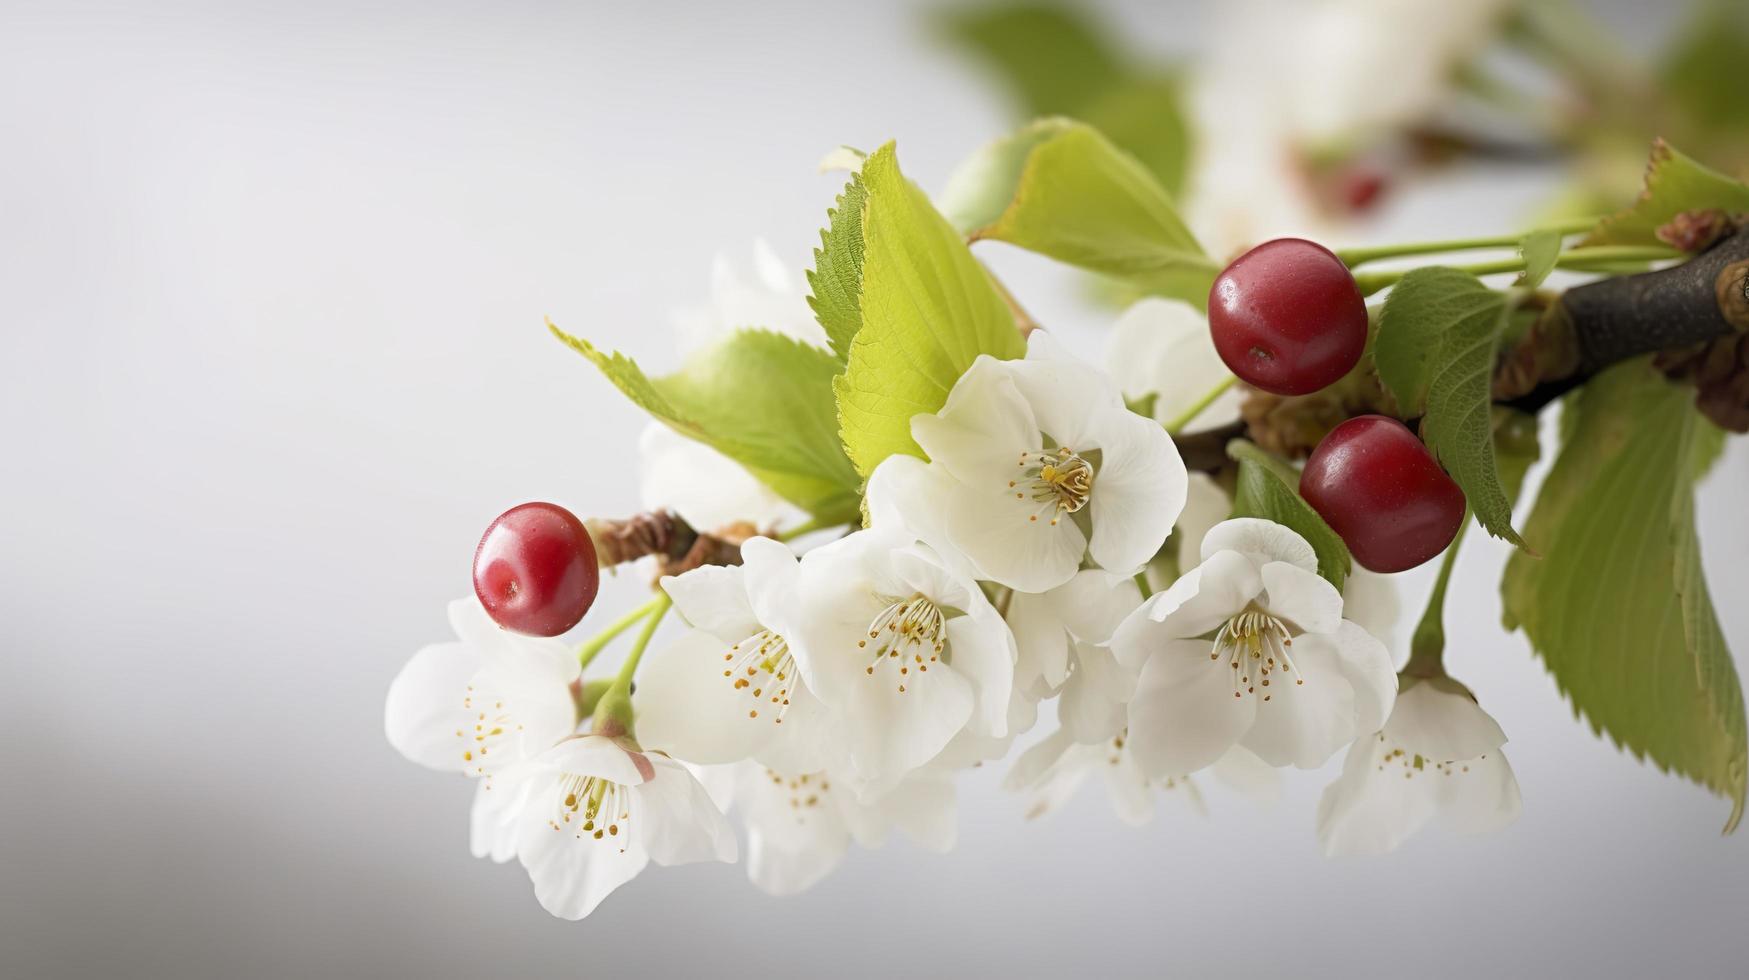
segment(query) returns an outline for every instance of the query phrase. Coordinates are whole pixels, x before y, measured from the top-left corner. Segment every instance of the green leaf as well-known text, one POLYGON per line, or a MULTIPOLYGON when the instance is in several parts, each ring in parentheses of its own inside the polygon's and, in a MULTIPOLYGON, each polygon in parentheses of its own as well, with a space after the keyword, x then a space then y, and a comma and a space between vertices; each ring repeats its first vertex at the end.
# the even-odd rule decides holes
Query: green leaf
POLYGON ((861 327, 860 299, 864 246, 862 236, 863 210, 867 196, 858 173, 853 175, 828 215, 828 227, 821 232, 822 247, 814 251, 815 267, 806 274, 810 289, 809 304, 827 335, 831 348, 841 362, 847 358, 852 340, 861 327))
POLYGON ((1129 68, 1103 28, 1089 18, 1085 10, 1068 4, 999 2, 980 6, 951 8, 938 14, 938 25, 946 37, 984 62, 1008 87, 1022 115, 1074 114, 1128 77, 1129 68))
POLYGON ((1007 359, 1022 357, 1026 349, 1007 306, 958 233, 900 171, 892 143, 868 157, 861 174, 867 196, 861 233, 864 244, 860 311, 862 326, 851 344, 845 373, 834 380, 843 444, 858 473, 865 477, 887 456, 897 453, 923 455, 910 434, 911 417, 940 410, 957 379, 981 353, 1007 359))
POLYGON ((1219 270, 1181 220, 1170 198, 1144 167, 1087 124, 1060 118, 1039 120, 984 148, 961 167, 943 197, 943 211, 971 238, 1003 241, 1083 268, 1149 285, 1157 283, 1204 297, 1219 270))
POLYGON ((1615 366, 1589 382, 1565 407, 1576 418, 1525 527, 1526 540, 1543 558, 1517 553, 1510 558, 1502 585, 1505 625, 1523 629, 1576 709, 1616 744, 1709 788, 1733 802, 1726 832, 1735 828, 1744 810, 1746 748, 1743 697, 1701 573, 1692 491, 1696 458, 1704 452, 1705 422, 1691 407, 1692 393, 1668 382, 1642 359, 1615 366))
POLYGON ((1352 566, 1351 556, 1344 542, 1297 492, 1299 473, 1290 465, 1246 440, 1235 440, 1228 444, 1227 452, 1239 465, 1234 497, 1233 516, 1263 518, 1283 525, 1301 535, 1313 548, 1318 558, 1319 574, 1341 591, 1352 566))
POLYGON ((1182 193, 1188 175, 1193 137, 1191 125, 1183 106, 1182 83, 1173 76, 1144 76, 1130 79, 1112 88, 1081 109, 1065 113, 1086 122, 1143 165, 1167 193, 1175 199, 1182 193))
POLYGON ((1528 289, 1537 289, 1554 269, 1562 246, 1563 237, 1558 230, 1543 229, 1528 233, 1520 242, 1519 250, 1525 263, 1525 269, 1518 284, 1528 289))
POLYGON ((1679 213, 1688 211, 1719 209, 1731 214, 1749 212, 1749 186, 1706 167, 1683 154, 1660 139, 1653 142, 1642 194, 1632 206, 1602 220, 1582 244, 1587 245, 1623 244, 1628 245, 1662 245, 1655 232, 1679 213))
POLYGON ((677 373, 652 379, 631 359, 619 353, 606 354, 587 341, 564 332, 548 322, 554 335, 595 364, 629 399, 678 432, 714 448, 741 464, 773 491, 821 520, 844 523, 856 518, 860 480, 843 453, 836 432, 831 384, 840 364, 829 353, 786 336, 759 329, 738 331, 716 346, 697 353, 677 373))
POLYGON ((1502 485, 1495 460, 1491 403, 1491 384, 1498 343, 1514 304, 1467 273, 1442 266, 1413 270, 1396 285, 1384 305, 1374 349, 1374 362, 1380 378, 1405 416, 1422 415, 1421 437, 1464 492, 1470 507, 1487 532, 1519 545, 1523 541, 1511 525, 1511 502, 1502 485))
POLYGON ((1717 0, 1702 4, 1696 16, 1661 60, 1660 73, 1663 91, 1699 126, 1726 135, 1740 134, 1749 124, 1749 102, 1743 98, 1743 70, 1749 63, 1749 23, 1745 23, 1743 4, 1729 0, 1717 0))

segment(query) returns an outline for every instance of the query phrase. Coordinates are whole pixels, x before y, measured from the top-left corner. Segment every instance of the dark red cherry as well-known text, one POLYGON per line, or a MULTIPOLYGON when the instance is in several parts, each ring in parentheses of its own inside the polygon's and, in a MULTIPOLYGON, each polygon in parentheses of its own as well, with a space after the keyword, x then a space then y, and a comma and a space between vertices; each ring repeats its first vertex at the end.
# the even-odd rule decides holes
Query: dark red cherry
POLYGON ((1240 256, 1219 275, 1210 291, 1209 320, 1214 346, 1230 370, 1246 384, 1280 395, 1298 395, 1317 391, 1342 378, 1358 361, 1366 345, 1368 320, 1365 303, 1353 277, 1341 260, 1322 245, 1301 239, 1286 238, 1269 241, 1240 256))
POLYGON ((492 619, 507 630, 539 636, 558 636, 578 623, 593 603, 599 587, 599 569, 594 545, 582 522, 569 511, 552 503, 530 502, 509 509, 491 523, 476 550, 473 567, 475 593, 492 619))
POLYGON ((1384 416, 1370 415, 1347 420, 1327 434, 1309 457, 1300 477, 1299 493, 1345 542, 1356 561, 1371 571, 1389 573, 1413 568, 1441 553, 1455 537, 1465 516, 1465 497, 1422 442, 1401 422, 1384 416))

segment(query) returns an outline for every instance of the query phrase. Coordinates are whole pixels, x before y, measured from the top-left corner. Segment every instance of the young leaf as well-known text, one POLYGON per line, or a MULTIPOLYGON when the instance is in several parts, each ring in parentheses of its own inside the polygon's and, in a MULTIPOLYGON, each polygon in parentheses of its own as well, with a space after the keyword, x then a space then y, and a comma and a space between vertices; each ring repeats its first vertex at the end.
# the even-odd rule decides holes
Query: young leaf
POLYGON ((1170 198, 1147 170, 1090 126, 1064 118, 1041 119, 979 151, 957 172, 943 196, 943 212, 972 239, 997 239, 1096 272, 1128 279, 1149 288, 1170 288, 1173 294, 1206 305, 1207 292, 1219 270, 1181 220, 1170 198))
POLYGON ((1523 541, 1511 525, 1511 503, 1500 481, 1494 454, 1490 388, 1498 341, 1512 308, 1506 296, 1489 289, 1472 275, 1451 268, 1431 267, 1412 271, 1397 284, 1384 305, 1373 352, 1380 379, 1405 415, 1422 414, 1421 436, 1463 491, 1476 518, 1492 534, 1519 545, 1523 541))
POLYGON ((1026 349, 1007 306, 957 232, 932 206, 926 196, 900 172, 893 146, 889 143, 866 160, 861 179, 868 198, 863 213, 863 258, 860 312, 862 324, 850 346, 845 373, 833 381, 844 447, 859 474, 865 477, 886 457, 895 453, 921 454, 909 431, 913 415, 938 411, 958 378, 980 353, 1008 359, 1022 357, 1026 349))
POLYGON ((1679 213, 1689 211, 1718 209, 1732 214, 1749 212, 1749 186, 1701 165, 1659 139, 1653 143, 1643 191, 1632 207, 1601 220, 1582 244, 1662 245, 1655 232, 1679 213))
POLYGON ((1264 518, 1283 525, 1301 535, 1313 548, 1318 557, 1319 573, 1340 591, 1352 567, 1352 559, 1344 542, 1297 492, 1299 474, 1290 465, 1247 441, 1235 440, 1228 444, 1227 454, 1239 463, 1232 516, 1264 518))
POLYGON ((1576 419, 1525 526, 1525 539, 1542 557, 1514 553, 1501 583, 1506 627, 1523 629, 1574 706, 1613 741, 1728 798, 1734 806, 1725 830, 1735 829, 1744 809, 1746 746, 1742 691, 1701 574, 1692 495, 1696 456, 1703 451, 1705 421, 1691 408, 1692 393, 1668 382, 1643 359, 1614 366, 1588 383, 1565 407, 1576 419))
POLYGON ((1530 232, 1521 240, 1519 249, 1525 264, 1525 269, 1518 284, 1528 289, 1537 289, 1554 269, 1561 249, 1563 237, 1557 230, 1544 229, 1530 232))
POLYGON ((1104 30, 1081 9, 1068 4, 998 2, 970 8, 959 6, 943 11, 938 18, 941 31, 948 38, 984 61, 1010 89, 1023 116, 1075 114, 1127 77, 1129 69, 1104 30))
POLYGON ((831 384, 840 364, 828 352, 766 330, 740 330, 716 346, 692 356, 677 374, 649 378, 633 360, 619 353, 606 354, 583 339, 568 335, 549 322, 548 327, 559 339, 594 363, 608 379, 635 403, 682 434, 711 446, 742 465, 773 491, 822 520, 848 522, 856 517, 860 480, 843 453, 836 433, 831 384))
POLYGON ((858 173, 853 175, 828 215, 828 227, 821 232, 822 247, 814 251, 815 267, 806 274, 810 289, 809 304, 827 335, 831 348, 841 362, 847 358, 852 340, 861 326, 860 297, 864 246, 862 236, 863 210, 867 196, 858 173))

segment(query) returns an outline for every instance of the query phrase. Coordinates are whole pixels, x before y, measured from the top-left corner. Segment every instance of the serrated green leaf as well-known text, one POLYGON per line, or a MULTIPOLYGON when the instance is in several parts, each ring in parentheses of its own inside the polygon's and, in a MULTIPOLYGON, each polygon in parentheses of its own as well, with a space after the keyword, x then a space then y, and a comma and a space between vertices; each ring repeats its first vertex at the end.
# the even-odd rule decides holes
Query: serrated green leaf
POLYGON ((1204 296, 1219 270, 1181 220, 1169 196, 1142 165, 1087 124, 1061 118, 1041 119, 984 148, 960 168, 943 197, 943 212, 971 238, 1003 241, 1099 273, 1120 277, 1143 286, 1162 280, 1180 291, 1197 292, 1183 284, 1188 276, 1204 296))
POLYGON ((1618 745, 1724 795, 1734 805, 1725 830, 1735 829, 1744 808, 1746 743, 1742 692, 1701 573, 1693 510, 1693 473, 1707 437, 1688 391, 1668 382, 1643 359, 1616 365, 1590 381, 1564 408, 1575 419, 1526 525, 1525 540, 1543 557, 1514 553, 1501 583, 1506 626, 1522 628, 1575 708, 1618 745))
POLYGON ((829 353, 789 337, 760 329, 740 330, 717 345, 692 356, 678 373, 651 379, 633 360, 617 352, 607 354, 583 339, 567 334, 549 322, 553 334, 592 362, 626 397, 681 434, 710 446, 739 463, 773 491, 821 520, 847 522, 856 516, 860 480, 841 449, 837 433, 831 384, 840 364, 829 353))
POLYGON ((1507 297, 1495 292, 1468 273, 1449 268, 1431 267, 1412 271, 1395 286, 1383 307, 1374 348, 1374 360, 1380 379, 1405 415, 1422 414, 1421 437, 1460 487, 1479 522, 1490 533, 1518 545, 1523 542, 1511 525, 1511 503, 1500 480, 1494 453, 1491 384, 1498 343, 1512 309, 1507 297))
POLYGON ((1749 213, 1749 186, 1706 167, 1659 139, 1653 143, 1642 193, 1632 206, 1602 220, 1582 244, 1660 245, 1656 231, 1678 214, 1687 211, 1718 209, 1731 213, 1749 213))
POLYGON ((853 175, 828 215, 828 227, 821 232, 822 246, 814 251, 815 266, 807 274, 810 291, 808 302, 828 337, 829 344, 841 362, 847 358, 852 340, 861 326, 860 299, 864 246, 862 238, 863 210, 867 196, 858 173, 853 175))
POLYGON ((923 455, 910 434, 911 417, 939 410, 959 377, 981 353, 1008 359, 1022 357, 1026 349, 1007 306, 958 233, 900 171, 890 142, 866 160, 861 177, 868 199, 863 211, 862 326, 851 344, 845 372, 834 380, 843 444, 858 473, 865 477, 887 456, 897 453, 923 455))
POLYGON ((1341 591, 1352 566, 1352 558, 1343 540, 1297 492, 1299 473, 1287 463, 1247 441, 1235 440, 1227 446, 1228 455, 1239 463, 1232 516, 1262 518, 1284 525, 1306 539, 1317 555, 1320 575, 1341 591))
POLYGON ((1558 230, 1542 229, 1528 233, 1521 241, 1519 248, 1525 267, 1518 284, 1529 289, 1537 289, 1554 269, 1561 250, 1563 237, 1558 230))

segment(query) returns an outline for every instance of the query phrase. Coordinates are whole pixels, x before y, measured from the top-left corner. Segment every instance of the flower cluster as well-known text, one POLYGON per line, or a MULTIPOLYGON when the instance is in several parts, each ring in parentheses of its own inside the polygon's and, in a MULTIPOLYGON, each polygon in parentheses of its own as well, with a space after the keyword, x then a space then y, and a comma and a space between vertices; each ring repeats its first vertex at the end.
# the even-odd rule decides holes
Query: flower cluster
MULTIPOLYGON (((1319 768, 1350 744, 1347 766, 1319 807, 1319 835, 1330 853, 1390 849, 1438 813, 1465 830, 1509 822, 1518 800, 1498 728, 1453 681, 1398 682, 1390 655, 1322 576, 1311 544, 1281 523, 1228 515, 1232 502, 1216 482, 1188 472, 1165 425, 1128 407, 1146 395, 1173 417, 1194 401, 1183 389, 1219 369, 1200 318, 1190 309, 1148 300, 1126 315, 1112 360, 1123 380, 1070 356, 1049 333, 1034 331, 1022 360, 976 359, 934 413, 914 416, 910 430, 925 456, 891 455, 866 481, 863 526, 798 553, 772 536, 745 540, 739 566, 708 565, 662 578, 656 619, 671 601, 685 631, 649 652, 623 715, 581 677, 578 657, 561 642, 502 631, 471 598, 450 607, 458 642, 422 649, 391 686, 387 712, 389 741, 411 760, 478 779, 471 831, 474 854, 523 864, 545 909, 579 919, 646 865, 738 858, 726 811, 744 824, 749 878, 769 894, 799 893, 832 871, 853 843, 873 848, 895 831, 940 851, 955 843, 955 773, 1001 757, 1046 714, 1056 727, 1019 756, 1007 779, 1036 817, 1066 800, 1089 773, 1100 772, 1119 818, 1136 825, 1151 818, 1160 792, 1203 806, 1197 781, 1205 772, 1256 800, 1275 796, 1277 767, 1319 768)), ((663 433, 645 437, 647 494, 701 519, 782 521, 785 511, 765 490, 712 450, 663 433)), ((1231 404, 1208 400, 1203 421, 1231 416, 1231 404)))

